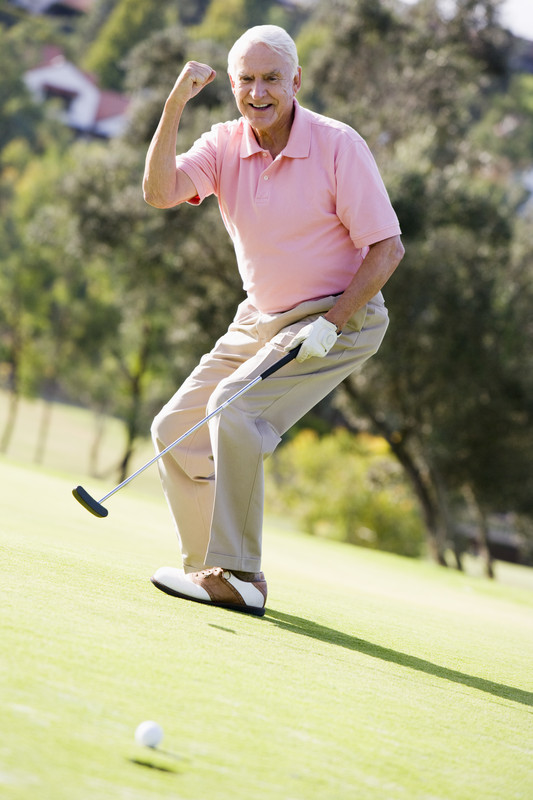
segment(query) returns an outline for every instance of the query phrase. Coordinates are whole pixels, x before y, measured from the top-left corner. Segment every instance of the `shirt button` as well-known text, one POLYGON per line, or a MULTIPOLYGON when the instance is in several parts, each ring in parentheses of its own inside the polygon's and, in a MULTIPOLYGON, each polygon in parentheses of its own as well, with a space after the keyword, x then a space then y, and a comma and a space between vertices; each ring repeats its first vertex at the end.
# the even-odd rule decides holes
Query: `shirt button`
POLYGON ((265 181, 268 181, 269 180, 269 176, 265 175, 264 178, 265 181))

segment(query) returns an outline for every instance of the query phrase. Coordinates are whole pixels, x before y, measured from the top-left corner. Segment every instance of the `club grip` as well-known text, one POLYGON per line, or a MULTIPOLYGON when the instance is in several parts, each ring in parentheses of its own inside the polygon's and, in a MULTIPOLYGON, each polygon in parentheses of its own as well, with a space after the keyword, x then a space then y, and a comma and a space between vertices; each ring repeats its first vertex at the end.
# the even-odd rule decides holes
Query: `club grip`
POLYGON ((261 379, 265 379, 277 371, 282 367, 291 361, 295 359, 301 348, 302 344, 303 343, 299 343, 295 348, 291 350, 284 356, 264 371, 260 376, 261 379))

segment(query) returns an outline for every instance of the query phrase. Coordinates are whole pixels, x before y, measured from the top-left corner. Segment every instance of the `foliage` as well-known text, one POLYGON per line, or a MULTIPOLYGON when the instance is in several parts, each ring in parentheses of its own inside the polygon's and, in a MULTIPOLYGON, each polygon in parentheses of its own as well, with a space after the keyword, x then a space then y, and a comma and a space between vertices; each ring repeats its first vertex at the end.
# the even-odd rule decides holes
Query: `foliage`
POLYGON ((416 505, 397 462, 393 459, 384 441, 365 436, 354 437, 345 430, 336 430, 321 438, 312 430, 302 430, 286 444, 280 447, 267 463, 269 511, 292 517, 308 533, 410 556, 420 556, 424 537, 423 527, 416 505))
POLYGON ((291 31, 294 19, 298 17, 297 9, 281 9, 276 0, 211 0, 201 24, 195 28, 191 29, 191 35, 198 39, 208 39, 223 44, 227 51, 241 34, 250 27, 261 24, 278 24, 291 31))
MULTIPOLYGON (((169 22, 168 12, 176 6, 166 0, 119 0, 110 13, 85 57, 85 67, 96 72, 102 85, 115 90, 122 90, 124 75, 123 59, 135 44, 147 38, 153 32, 161 29, 169 22)), ((171 18, 176 14, 175 10, 171 18)))
POLYGON ((496 156, 509 159, 510 163, 527 168, 530 166, 533 149, 533 74, 516 74, 511 78, 507 91, 495 97, 493 102, 487 112, 472 131, 473 142, 485 153, 492 153, 496 156))
MULTIPOLYGON (((317 44, 312 49, 307 45, 302 97, 317 109, 352 124, 379 154, 393 151, 396 144, 424 131, 426 139, 423 155, 429 158, 435 168, 454 161, 458 146, 479 110, 482 99, 491 84, 489 75, 479 62, 484 60, 485 49, 480 42, 497 40, 501 51, 506 49, 507 41, 502 31, 491 22, 483 26, 475 14, 475 23, 470 18, 470 11, 461 9, 469 3, 458 3, 457 14, 444 20, 436 2, 424 2, 397 14, 389 4, 364 0, 354 3, 343 0, 319 3, 302 35, 305 43, 314 35, 317 44)), ((490 6, 490 1, 475 4, 480 7, 490 6)))
POLYGON ((136 147, 146 150, 156 128, 166 99, 184 63, 192 59, 211 64, 218 74, 217 80, 210 84, 189 105, 180 125, 180 145, 185 151, 198 135, 222 118, 231 118, 235 113, 235 106, 229 83, 226 76, 227 51, 215 42, 204 40, 193 43, 181 27, 174 26, 158 32, 132 49, 124 63, 127 72, 125 86, 133 98, 133 107, 130 113, 130 124, 125 136, 126 141, 136 147))
MULTIPOLYGON (((142 171, 141 153, 121 142, 106 147, 78 145, 75 165, 63 184, 65 200, 73 217, 89 277, 97 265, 99 275, 107 274, 105 285, 115 324, 106 330, 106 341, 97 358, 107 385, 107 406, 126 421, 127 443, 121 468, 124 475, 137 436, 148 428, 151 417, 191 369, 199 356, 225 328, 231 312, 242 293, 229 244, 217 212, 216 220, 207 211, 198 217, 190 207, 164 213, 151 208, 143 202, 140 186, 142 171)), ((91 372, 81 379, 78 371, 78 392, 83 385, 86 397, 96 390, 100 398, 105 387, 102 379, 93 383, 91 372)))
MULTIPOLYGON (((516 298, 526 291, 529 269, 510 270, 514 219, 521 196, 510 180, 509 165, 499 160, 498 145, 488 134, 495 101, 506 104, 499 93, 506 84, 510 39, 495 23, 495 2, 462 2, 444 19, 437 4, 429 1, 398 13, 386 3, 349 3, 341 1, 320 5, 302 35, 305 42, 315 36, 316 47, 308 48, 304 76, 305 95, 324 112, 351 122, 369 140, 380 163, 403 229, 407 255, 385 290, 392 326, 379 355, 345 384, 346 402, 338 402, 346 424, 357 430, 366 422, 387 439, 411 481, 423 511, 432 552, 442 564, 447 540, 456 545, 454 515, 463 489, 473 493, 483 514, 529 504, 530 486, 517 475, 530 474, 531 418, 527 379, 513 355, 533 348, 524 319, 515 314, 516 298), (485 135, 483 150, 478 148, 482 130, 485 135)), ((524 95, 516 107, 522 138, 532 131, 524 95)))
POLYGON ((46 108, 34 101, 24 83, 22 75, 24 69, 28 69, 37 63, 42 45, 46 42, 59 41, 54 28, 41 20, 24 21, 11 28, 0 25, 0 115, 2 122, 0 129, 0 154, 9 142, 16 140, 26 142, 31 149, 31 155, 42 152, 48 143, 55 139, 65 139, 65 134, 58 126, 46 119, 46 108))
POLYGON ((407 258, 392 280, 387 295, 392 320, 391 329, 377 359, 362 373, 346 382, 346 391, 388 440, 413 480, 425 511, 428 530, 433 530, 437 551, 443 548, 446 539, 454 541, 453 506, 462 487, 470 486, 485 513, 530 507, 531 420, 532 412, 527 365, 531 348, 529 327, 515 298, 529 295, 530 272, 521 258, 521 269, 510 270, 511 210, 497 193, 477 193, 475 186, 457 188, 449 199, 444 185, 436 189, 444 204, 430 194, 432 180, 425 181, 423 234, 411 241, 407 258))

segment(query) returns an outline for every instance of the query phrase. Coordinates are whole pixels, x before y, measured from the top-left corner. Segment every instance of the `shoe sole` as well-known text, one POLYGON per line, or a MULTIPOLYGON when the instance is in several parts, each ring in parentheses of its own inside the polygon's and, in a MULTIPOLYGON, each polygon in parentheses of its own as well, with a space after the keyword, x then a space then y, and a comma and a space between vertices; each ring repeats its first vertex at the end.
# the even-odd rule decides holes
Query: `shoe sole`
POLYGON ((210 606, 220 607, 221 608, 260 617, 264 616, 265 612, 265 607, 254 607, 250 606, 216 602, 194 598, 182 593, 176 591, 165 585, 160 583, 153 578, 149 578, 153 585, 161 591, 171 596, 210 606))

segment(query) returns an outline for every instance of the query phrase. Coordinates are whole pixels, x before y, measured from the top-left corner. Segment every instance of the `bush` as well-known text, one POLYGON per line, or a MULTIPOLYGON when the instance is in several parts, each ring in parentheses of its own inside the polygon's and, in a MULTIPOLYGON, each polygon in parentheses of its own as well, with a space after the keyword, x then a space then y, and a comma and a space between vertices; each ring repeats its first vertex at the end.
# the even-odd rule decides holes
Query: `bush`
POLYGON ((414 557, 420 556, 425 538, 423 525, 416 503, 405 480, 400 466, 391 455, 384 440, 363 434, 356 437, 342 429, 321 437, 315 431, 303 430, 287 443, 282 445, 266 463, 266 488, 269 511, 290 517, 312 535, 318 535, 367 547, 414 557))

